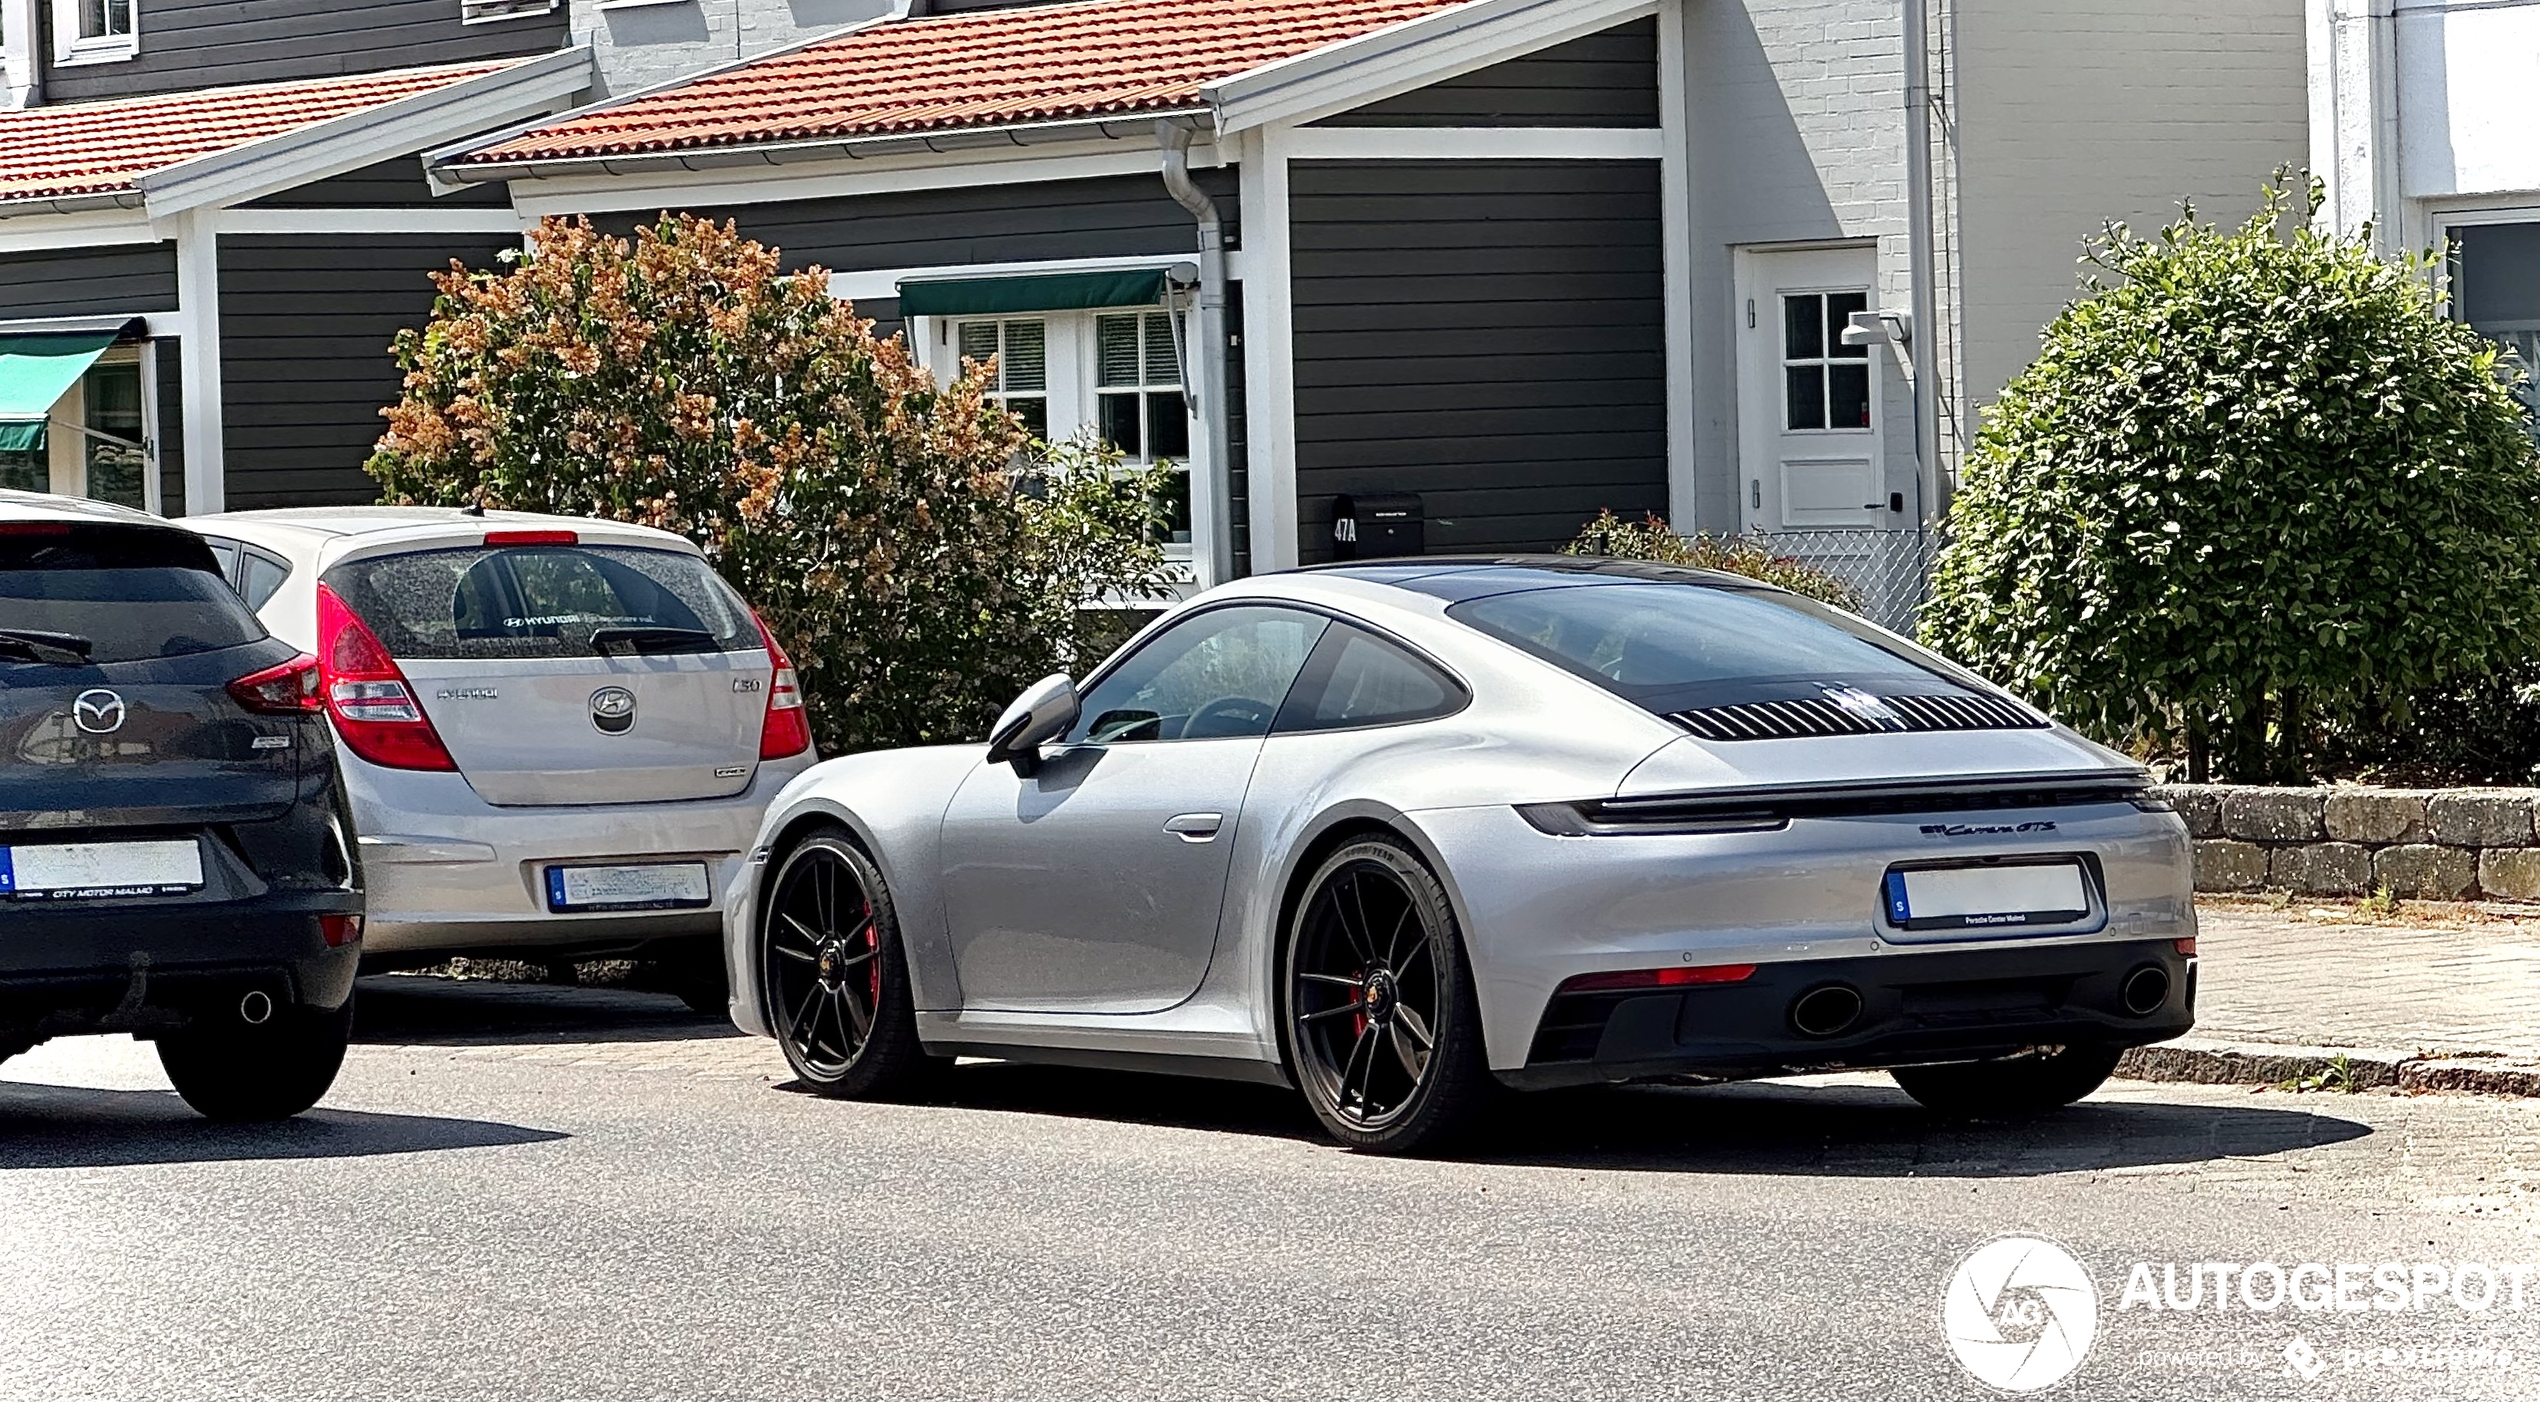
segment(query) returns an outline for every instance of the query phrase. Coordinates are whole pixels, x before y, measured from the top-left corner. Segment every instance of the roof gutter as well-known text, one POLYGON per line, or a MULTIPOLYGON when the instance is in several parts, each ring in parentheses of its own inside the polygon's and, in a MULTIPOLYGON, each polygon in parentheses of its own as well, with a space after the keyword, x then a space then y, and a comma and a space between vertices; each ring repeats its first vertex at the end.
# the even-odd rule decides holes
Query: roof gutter
POLYGON ((1214 114, 1203 106, 1175 111, 916 133, 900 133, 568 158, 469 162, 467 153, 484 145, 481 141, 426 154, 427 168, 435 182, 446 186, 574 176, 618 176, 669 171, 699 171, 917 155, 1028 149, 1094 140, 1147 139, 1159 120, 1197 131, 1214 129, 1214 114))
POLYGON ((139 209, 146 205, 147 197, 137 189, 128 188, 87 194, 0 200, 0 219, 31 215, 88 213, 102 210, 139 209))
MULTIPOLYGON (((1232 577, 1230 439, 1226 363, 1229 278, 1222 217, 1216 202, 1192 177, 1187 156, 1195 134, 1191 125, 1162 119, 1152 128, 1162 151, 1161 177, 1170 195, 1196 219, 1201 286, 1195 327, 1191 334, 1196 365, 1197 408, 1202 418, 1207 470, 1192 475, 1194 537, 1204 552, 1197 561, 1200 587, 1209 588, 1232 577)), ((1186 370, 1183 383, 1193 387, 1194 380, 1186 370)))

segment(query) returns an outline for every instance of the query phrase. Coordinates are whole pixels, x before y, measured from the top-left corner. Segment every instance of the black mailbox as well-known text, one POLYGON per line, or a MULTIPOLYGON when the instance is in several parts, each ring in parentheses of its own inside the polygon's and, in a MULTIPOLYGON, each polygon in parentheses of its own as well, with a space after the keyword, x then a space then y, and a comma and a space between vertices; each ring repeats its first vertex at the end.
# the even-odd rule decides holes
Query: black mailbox
POLYGON ((1369 493, 1338 496, 1334 505, 1333 556, 1339 560, 1370 559, 1425 554, 1425 523, 1422 499, 1417 493, 1369 493))

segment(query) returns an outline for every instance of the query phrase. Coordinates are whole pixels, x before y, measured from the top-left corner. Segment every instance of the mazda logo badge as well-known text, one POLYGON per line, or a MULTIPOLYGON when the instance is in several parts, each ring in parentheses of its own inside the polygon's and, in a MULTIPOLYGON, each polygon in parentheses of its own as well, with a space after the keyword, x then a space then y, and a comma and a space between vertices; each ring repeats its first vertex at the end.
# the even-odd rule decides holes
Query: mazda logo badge
POLYGON ((595 691, 590 698, 589 707, 593 725, 604 734, 623 734, 630 730, 635 721, 636 697, 625 688, 611 686, 595 691))
POLYGON ((111 689, 97 688, 83 692, 75 698, 72 709, 73 719, 81 731, 97 735, 111 734, 121 729, 127 717, 127 707, 123 698, 111 689))

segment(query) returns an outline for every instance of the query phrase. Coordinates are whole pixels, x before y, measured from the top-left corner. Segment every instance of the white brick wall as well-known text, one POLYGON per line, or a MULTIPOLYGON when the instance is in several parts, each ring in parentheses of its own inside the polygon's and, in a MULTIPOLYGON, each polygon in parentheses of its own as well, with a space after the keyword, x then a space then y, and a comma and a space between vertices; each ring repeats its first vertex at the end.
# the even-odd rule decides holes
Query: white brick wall
POLYGON ((794 44, 845 25, 871 18, 891 8, 890 0, 631 0, 571 0, 571 26, 577 38, 587 38, 594 48, 603 94, 628 92, 794 44))

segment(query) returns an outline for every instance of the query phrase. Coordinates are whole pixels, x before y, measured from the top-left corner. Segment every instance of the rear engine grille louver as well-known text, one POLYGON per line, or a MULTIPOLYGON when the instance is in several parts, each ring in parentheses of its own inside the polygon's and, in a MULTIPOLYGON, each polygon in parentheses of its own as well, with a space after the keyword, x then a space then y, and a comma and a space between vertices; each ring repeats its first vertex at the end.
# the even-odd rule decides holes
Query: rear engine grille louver
POLYGON ((1981 695, 1870 696, 1860 692, 1845 692, 1841 703, 1829 696, 1715 706, 1675 713, 1669 717, 1703 740, 1726 741, 1918 732, 2042 729, 2049 723, 2009 701, 1981 695))

